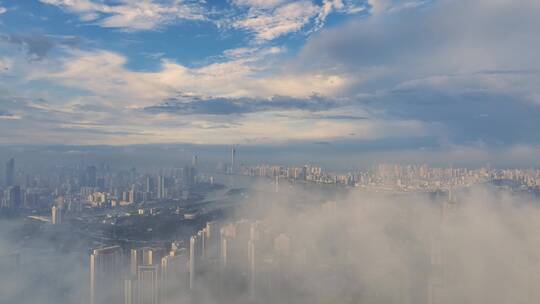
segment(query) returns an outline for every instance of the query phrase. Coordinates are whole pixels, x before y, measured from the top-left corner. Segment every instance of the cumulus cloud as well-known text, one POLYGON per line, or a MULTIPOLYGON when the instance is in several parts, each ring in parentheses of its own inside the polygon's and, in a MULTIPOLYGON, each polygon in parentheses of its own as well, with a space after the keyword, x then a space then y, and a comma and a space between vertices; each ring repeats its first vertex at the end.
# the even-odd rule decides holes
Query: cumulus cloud
POLYGON ((334 12, 347 13, 357 13, 363 11, 365 3, 363 2, 336 0, 324 0, 320 6, 310 0, 296 1, 263 1, 240 0, 232 3, 242 7, 248 6, 249 9, 246 15, 238 18, 233 24, 234 28, 246 30, 253 33, 258 42, 263 42, 273 40, 286 34, 298 32, 310 24, 314 25, 309 31, 313 31, 322 28, 326 19, 330 13, 334 12))
POLYGON ((311 1, 300 1, 298 2, 291 2, 270 11, 255 9, 250 10, 246 18, 236 21, 233 25, 235 28, 244 29, 255 33, 257 39, 261 41, 272 40, 287 33, 296 32, 303 28, 318 11, 318 7, 314 5, 311 1))
MULTIPOLYGON (((526 0, 518 4, 506 1, 437 1, 427 7, 426 1, 368 1, 374 11, 373 16, 353 20, 345 25, 323 30, 309 38, 298 55, 289 53, 285 47, 270 46, 269 41, 296 31, 307 31, 323 23, 332 12, 346 13, 361 10, 366 2, 330 0, 321 2, 236 0, 230 3, 242 13, 233 18, 234 23, 258 37, 263 44, 250 44, 227 50, 207 64, 193 65, 182 64, 161 55, 157 67, 151 71, 132 70, 127 66, 130 58, 120 53, 102 49, 61 49, 61 55, 45 64, 36 63, 21 69, 19 61, 4 57, 10 69, 19 69, 27 73, 21 77, 23 82, 41 81, 61 87, 80 97, 79 103, 84 106, 106 106, 123 114, 132 111, 143 117, 151 117, 159 126, 172 125, 180 119, 185 123, 176 127, 205 129, 223 126, 240 129, 245 138, 255 137, 255 118, 267 123, 277 114, 295 118, 293 123, 282 121, 280 139, 287 137, 298 139, 305 136, 326 141, 344 134, 356 134, 360 138, 391 138, 398 125, 406 125, 407 134, 434 136, 436 142, 452 142, 463 145, 481 142, 494 145, 535 144, 539 142, 538 132, 526 132, 522 130, 538 130, 540 68, 537 57, 540 46, 539 36, 532 29, 540 27, 534 12, 539 10, 538 1, 526 0), (343 105, 326 104, 328 100, 347 100, 350 113, 321 113, 335 110, 343 105), (317 137, 306 127, 314 123, 326 124, 329 131, 317 137), (369 117, 366 121, 350 119, 358 113, 357 117, 369 117), (287 132, 285 127, 306 132, 287 132), (355 127, 350 121, 358 122, 363 128, 355 127), (420 6, 424 9, 403 9, 420 6), (312 96, 325 96, 321 100, 312 96)), ((2 41, 24 48, 28 57, 44 59, 59 42, 4 35, 2 41)), ((74 12, 93 12, 98 17, 92 22, 99 22, 116 11, 103 8, 103 2, 46 0, 74 12)), ((187 135, 178 135, 157 128, 152 131, 163 136, 163 141, 179 138, 190 140, 187 135)), ((196 130, 199 140, 224 141, 223 132, 215 136, 196 130)), ((57 107, 70 109, 72 98, 60 98, 57 107)), ((119 120, 128 133, 133 121, 119 120)), ((128 1, 121 1, 113 6, 129 6, 128 1)))
POLYGON ((0 15, 6 13, 7 12, 7 8, 0 6, 0 15))
POLYGON ((165 2, 160 2, 152 0, 133 1, 125 0, 121 0, 114 4, 108 4, 100 1, 90 0, 39 0, 43 3, 56 6, 79 15, 82 21, 93 22, 103 27, 110 28, 117 28, 129 30, 150 30, 180 20, 196 20, 198 21, 206 19, 204 10, 199 1, 179 0, 173 0, 165 2))
POLYGON ((435 121, 447 126, 447 131, 440 137, 458 142, 484 141, 493 144, 500 144, 520 142, 538 142, 539 138, 535 134, 525 133, 521 130, 536 130, 539 126, 532 117, 538 113, 538 89, 536 85, 540 80, 538 61, 535 54, 540 50, 540 39, 531 29, 540 26, 532 11, 540 9, 538 1, 524 1, 518 4, 506 1, 438 1, 422 10, 402 10, 353 21, 345 27, 326 30, 309 40, 294 63, 297 69, 304 71, 332 70, 350 80, 346 95, 354 96, 389 119, 411 119, 429 122, 435 121))
POLYGON ((205 21, 214 23, 219 27, 225 27, 243 30, 253 33, 258 42, 266 42, 290 33, 295 33, 311 25, 307 32, 311 32, 322 28, 328 15, 334 12, 345 14, 354 14, 365 11, 368 6, 367 0, 325 0, 320 4, 312 0, 293 1, 289 0, 271 0, 267 1, 255 0, 236 0, 230 1, 230 8, 214 8, 204 1, 190 0, 175 0, 159 1, 153 0, 135 1, 123 0, 111 3, 93 0, 38 0, 42 3, 59 7, 67 11, 78 15, 81 21, 93 23, 106 28, 118 28, 132 31, 157 29, 182 20, 193 21, 205 21))
POLYGON ((306 74, 278 73, 278 75, 261 73, 267 71, 267 66, 272 60, 272 56, 280 53, 280 49, 272 48, 254 50, 234 50, 226 54, 226 60, 195 68, 187 67, 167 59, 161 60, 161 69, 155 72, 131 71, 125 67, 127 58, 117 53, 101 50, 88 51, 76 50, 69 50, 66 57, 61 60, 59 68, 49 69, 36 69, 28 78, 33 79, 42 79, 85 90, 101 96, 115 97, 116 100, 124 99, 131 105, 146 105, 150 102, 154 105, 156 100, 162 100, 175 95, 179 92, 203 96, 232 97, 270 97, 276 95, 299 97, 306 97, 321 92, 329 93, 345 85, 347 80, 333 74, 306 74))

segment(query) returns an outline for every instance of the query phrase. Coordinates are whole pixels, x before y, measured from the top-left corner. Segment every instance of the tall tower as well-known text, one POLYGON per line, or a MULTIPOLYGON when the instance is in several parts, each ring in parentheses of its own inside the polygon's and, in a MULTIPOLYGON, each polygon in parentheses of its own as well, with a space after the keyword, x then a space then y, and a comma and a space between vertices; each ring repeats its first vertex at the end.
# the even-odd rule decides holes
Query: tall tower
POLYGON ((15 210, 20 208, 22 203, 22 199, 21 190, 19 186, 9 186, 4 192, 4 203, 2 207, 15 210))
POLYGON ((158 181, 157 186, 158 187, 157 196, 158 199, 164 199, 166 196, 165 177, 161 175, 158 177, 158 181))
POLYGON ((196 273, 198 271, 198 267, 200 256, 199 258, 200 252, 200 243, 201 241, 196 234, 190 238, 189 259, 189 289, 194 291, 195 287, 196 273))
POLYGON ((161 301, 166 302, 181 292, 184 292, 188 287, 188 282, 187 278, 188 271, 187 266, 189 262, 189 258, 185 248, 180 248, 178 249, 172 249, 168 255, 162 258, 161 263, 161 301))
POLYGON ((15 160, 16 159, 12 158, 6 163, 6 169, 5 182, 7 187, 12 186, 15 184, 15 160))
POLYGON ((62 211, 60 207, 54 206, 53 206, 51 210, 51 217, 52 221, 51 221, 53 225, 57 225, 62 224, 62 211))
POLYGON ((199 161, 198 156, 199 155, 194 155, 192 159, 192 167, 197 168, 198 168, 199 161))
POLYGON ((143 257, 142 250, 140 249, 131 249, 130 252, 130 275, 135 277, 136 276, 137 276, 138 271, 138 267, 143 264, 143 257))
POLYGON ((163 256, 165 256, 165 249, 163 248, 144 247, 143 249, 142 247, 142 264, 147 266, 152 265, 159 265, 163 256))
POLYGON ((122 287, 122 251, 120 246, 112 246, 93 250, 93 251, 90 257, 90 304, 99 304, 120 303, 123 288, 122 287))
POLYGON ((136 285, 135 287, 136 279, 134 278, 132 279, 130 278, 124 280, 124 304, 137 304, 136 301, 136 292, 135 294, 136 285))
POLYGON ((236 158, 236 148, 233 144, 231 151, 231 173, 233 173, 235 172, 236 158))
POLYGON ((145 192, 152 193, 156 192, 155 191, 154 181, 152 177, 148 175, 147 177, 146 175, 145 188, 145 192))
POLYGON ((158 269, 159 265, 154 265, 148 266, 144 265, 138 267, 138 304, 159 304, 159 290, 160 288, 158 272, 159 268, 158 269))

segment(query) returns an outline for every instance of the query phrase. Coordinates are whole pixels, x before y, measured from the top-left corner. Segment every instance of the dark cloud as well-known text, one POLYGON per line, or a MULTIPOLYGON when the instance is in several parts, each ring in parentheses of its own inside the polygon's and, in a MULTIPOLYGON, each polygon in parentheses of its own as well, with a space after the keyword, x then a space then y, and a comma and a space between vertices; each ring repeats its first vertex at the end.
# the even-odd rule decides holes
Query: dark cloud
POLYGON ((412 90, 394 91, 366 102, 365 106, 376 112, 380 112, 383 119, 391 119, 414 120, 442 125, 448 132, 440 135, 447 139, 459 143, 479 141, 494 144, 540 143, 540 133, 531 131, 540 129, 540 109, 538 105, 525 102, 510 94, 497 94, 486 91, 449 93, 448 91, 420 89, 412 90))
POLYGON ((360 96, 357 104, 373 117, 387 121, 412 120, 441 127, 436 132, 440 140, 462 144, 477 142, 499 145, 540 143, 540 92, 538 88, 540 81, 540 62, 537 55, 540 51, 540 37, 534 29, 540 27, 540 23, 535 14, 540 8, 540 2, 533 0, 513 1, 464 1, 440 0, 425 8, 384 14, 355 20, 344 26, 326 30, 308 40, 297 59, 286 68, 307 71, 331 70, 348 75, 353 80, 345 95, 360 96))
POLYGON ((212 98, 190 97, 171 98, 160 104, 144 108, 145 112, 156 113, 169 113, 181 115, 197 114, 204 115, 227 115, 242 114, 266 111, 279 110, 289 110, 322 111, 342 106, 344 104, 337 100, 314 95, 306 99, 281 96, 275 96, 269 99, 241 98, 212 98))
POLYGON ((82 39, 78 37, 73 37, 69 36, 65 37, 61 37, 35 34, 31 35, 8 34, 6 35, 0 35, 0 41, 16 45, 24 48, 29 60, 40 60, 44 58, 57 46, 77 47, 82 44, 82 39))
POLYGON ((125 135, 134 136, 141 135, 149 135, 148 133, 136 132, 126 131, 106 130, 94 128, 69 127, 65 127, 61 128, 52 128, 51 131, 63 133, 79 133, 83 134, 87 133, 95 135, 125 135))
POLYGON ((0 118, 3 117, 13 117, 13 114, 7 111, 3 110, 0 109, 0 118))
POLYGON ((313 118, 319 119, 334 120, 365 120, 370 119, 367 117, 355 115, 318 115, 313 118))

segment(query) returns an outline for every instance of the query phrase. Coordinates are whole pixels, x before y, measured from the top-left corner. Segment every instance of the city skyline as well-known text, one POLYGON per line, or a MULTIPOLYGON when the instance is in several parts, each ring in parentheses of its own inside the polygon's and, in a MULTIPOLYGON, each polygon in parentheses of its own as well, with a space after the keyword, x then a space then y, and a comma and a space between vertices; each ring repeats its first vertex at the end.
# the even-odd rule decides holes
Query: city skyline
POLYGON ((51 303, 110 304, 168 304, 180 301, 193 304, 253 302, 262 304, 295 301, 299 303, 325 303, 330 300, 351 299, 357 303, 386 301, 423 304, 452 303, 458 299, 475 299, 481 303, 510 299, 533 304, 537 298, 537 237, 533 235, 540 212, 540 169, 499 169, 488 165, 474 169, 451 166, 435 167, 426 165, 374 164, 370 169, 335 172, 317 165, 302 164, 288 165, 265 163, 250 165, 242 162, 242 154, 235 145, 224 151, 221 162, 216 164, 198 156, 150 167, 139 167, 137 160, 126 166, 90 161, 58 164, 50 163, 45 172, 24 171, 25 163, 17 158, 7 159, 0 208, 0 301, 30 303, 47 298, 51 303), (509 286, 500 278, 486 285, 487 276, 502 274, 518 282, 519 286, 509 286), (499 244, 509 244, 508 250, 493 250, 484 243, 499 244), (464 289, 460 284, 464 279, 473 289, 464 289), (34 282, 34 276, 54 279, 34 282), (26 292, 26 286, 35 286, 36 291, 26 292), (492 285, 498 287, 496 292, 488 293, 492 285), (516 263, 500 263, 515 258, 516 263), (61 280, 65 273, 71 281, 61 280), (485 224, 489 229, 477 229, 485 224), (489 265, 489 275, 483 267, 489 265))
POLYGON ((540 37, 539 0, 0 0, 0 304, 540 304, 540 91, 540 37))

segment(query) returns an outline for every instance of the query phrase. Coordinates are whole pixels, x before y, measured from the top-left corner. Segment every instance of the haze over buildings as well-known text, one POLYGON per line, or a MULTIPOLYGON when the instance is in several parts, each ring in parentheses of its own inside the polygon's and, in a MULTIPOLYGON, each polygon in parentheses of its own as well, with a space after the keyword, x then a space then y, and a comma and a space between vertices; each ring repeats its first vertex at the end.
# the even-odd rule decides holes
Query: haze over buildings
POLYGON ((356 304, 540 304, 540 132, 540 27, 539 0, 31 0, 0 2, 0 304, 322 304, 333 303, 356 304))

